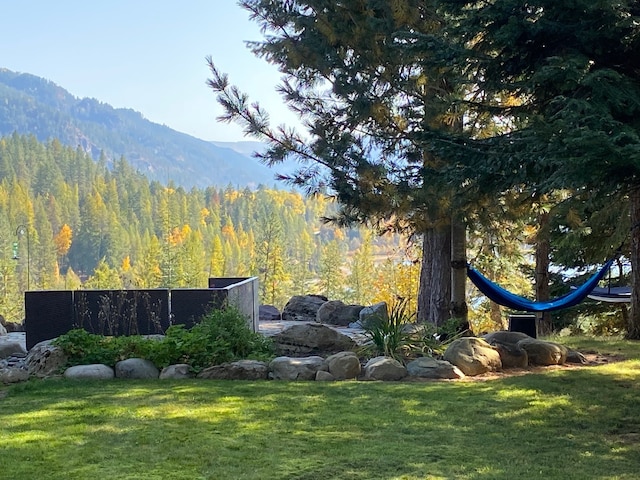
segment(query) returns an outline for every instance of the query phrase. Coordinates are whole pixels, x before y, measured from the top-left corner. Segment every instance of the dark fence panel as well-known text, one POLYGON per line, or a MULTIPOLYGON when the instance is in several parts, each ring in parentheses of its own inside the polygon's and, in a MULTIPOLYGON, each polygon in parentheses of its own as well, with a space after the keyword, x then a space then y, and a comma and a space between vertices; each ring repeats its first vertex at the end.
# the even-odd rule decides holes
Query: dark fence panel
POLYGON ((55 338, 74 328, 73 303, 73 291, 26 291, 25 296, 25 318, 26 348, 30 349, 39 342, 55 338))
POLYGON ((114 336, 159 334, 163 333, 169 325, 169 291, 164 288, 159 290, 92 290, 76 291, 74 296, 76 323, 77 328, 83 328, 91 333, 114 336))
POLYGON ((209 289, 171 289, 171 307, 172 323, 185 325, 187 329, 198 323, 201 317, 213 309, 220 308, 223 306, 226 297, 225 292, 209 289))
POLYGON ((25 293, 25 325, 28 349, 43 340, 55 338, 75 328, 82 328, 91 333, 111 336, 161 334, 172 324, 184 324, 188 329, 212 308, 220 308, 227 304, 236 306, 247 318, 247 324, 254 332, 258 332, 258 282, 256 277, 248 278, 209 278, 210 289, 194 289, 110 290, 46 291, 30 291, 25 293))

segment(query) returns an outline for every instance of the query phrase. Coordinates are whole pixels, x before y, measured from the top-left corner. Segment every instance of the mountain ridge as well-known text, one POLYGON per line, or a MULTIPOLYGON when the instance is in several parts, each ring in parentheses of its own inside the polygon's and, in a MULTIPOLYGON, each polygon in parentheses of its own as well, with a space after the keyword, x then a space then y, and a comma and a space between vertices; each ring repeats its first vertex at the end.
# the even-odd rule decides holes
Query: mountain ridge
POLYGON ((260 148, 260 142, 218 142, 206 141, 147 120, 141 113, 127 108, 115 108, 94 98, 78 98, 54 82, 28 73, 14 72, 5 68, 0 68, 0 137, 14 133, 33 134, 41 143, 56 138, 63 144, 73 147, 77 146, 97 160, 104 155, 108 161, 124 157, 131 165, 149 178, 164 183, 171 182, 187 188, 195 187, 204 188, 211 186, 223 187, 227 185, 253 187, 263 184, 272 185, 276 183, 275 173, 250 155, 251 148, 260 148))

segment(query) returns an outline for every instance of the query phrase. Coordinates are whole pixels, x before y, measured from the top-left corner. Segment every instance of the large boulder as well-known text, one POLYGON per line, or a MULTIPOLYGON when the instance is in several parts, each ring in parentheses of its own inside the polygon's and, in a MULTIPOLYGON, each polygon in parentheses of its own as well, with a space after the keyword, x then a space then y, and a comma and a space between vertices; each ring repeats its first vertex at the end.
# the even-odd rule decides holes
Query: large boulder
POLYGON ((364 328, 371 328, 377 324, 389 321, 389 314, 386 302, 378 302, 380 303, 365 307, 359 312, 359 318, 358 323, 364 328))
POLYGON ((282 312, 282 320, 290 321, 316 322, 317 313, 321 305, 328 301, 327 297, 319 295, 305 295, 303 296, 293 296, 286 304, 282 312))
POLYGON ((6 328, 3 323, 0 323, 0 336, 4 336, 7 335, 8 332, 6 328))
POLYGON ((66 378, 80 380, 104 380, 113 379, 115 375, 113 368, 103 364, 92 364, 88 365, 79 365, 70 367, 64 371, 64 377, 66 378))
POLYGON ((508 331, 502 330, 488 333, 482 336, 488 343, 492 345, 499 344, 511 345, 516 346, 518 342, 524 339, 529 339, 533 338, 522 332, 508 331))
POLYGON ((548 366, 555 365, 563 365, 566 361, 569 349, 563 345, 531 338, 527 338, 518 342, 517 346, 527 352, 530 365, 548 366))
POLYGON ((445 352, 443 358, 460 369, 465 375, 472 376, 480 375, 488 372, 500 370, 502 366, 499 352, 483 339, 472 337, 464 337, 455 340, 451 343, 445 352))
POLYGON ((490 343, 499 353, 503 369, 520 368, 525 368, 528 366, 529 362, 527 351, 517 345, 497 343, 490 343))
POLYGON ((16 383, 26 381, 29 379, 29 373, 27 369, 21 366, 8 366, 4 367, 0 367, 0 383, 5 384, 16 383))
POLYGON ((339 326, 347 326, 359 320, 359 313, 364 307, 360 305, 347 305, 339 300, 332 300, 322 304, 318 310, 317 314, 316 321, 320 323, 339 326))
POLYGON ((322 324, 313 323, 305 324, 293 325, 278 333, 272 337, 277 352, 281 355, 299 357, 313 355, 328 355, 344 351, 355 349, 356 343, 350 337, 322 324))
POLYGON ((566 359, 566 363, 574 363, 586 365, 588 362, 587 358, 580 352, 570 349, 569 350, 566 359))
POLYGON ((406 367, 409 376, 430 379, 460 379, 465 377, 465 374, 457 367, 447 361, 435 359, 432 357, 420 357, 408 363, 406 367))
POLYGON ((0 359, 16 356, 22 357, 27 355, 27 352, 19 342, 7 341, 0 341, 0 359))
POLYGON ((277 321, 281 320, 281 313, 278 308, 272 305, 259 305, 259 321, 277 321))
POLYGON ((196 377, 200 379, 246 380, 264 380, 268 378, 268 365, 264 362, 253 360, 239 360, 241 361, 230 362, 209 367, 201 371, 196 377))
POLYGON ((315 380, 316 375, 319 370, 323 369, 324 363, 324 359, 319 356, 313 356, 301 358, 294 358, 283 356, 272 359, 269 365, 269 378, 276 380, 315 380))
POLYGON ((364 365, 364 378, 368 380, 391 381, 396 381, 401 380, 406 377, 408 373, 406 368, 398 361, 389 357, 379 356, 371 359, 364 365))
POLYGON ((170 365, 162 369, 159 376, 159 379, 182 379, 193 378, 194 374, 191 370, 190 365, 186 364, 173 364, 175 365, 170 365))
POLYGON ((351 351, 345 351, 330 356, 326 358, 325 363, 328 371, 333 377, 333 379, 338 380, 353 379, 358 377, 361 372, 361 364, 357 355, 351 351))
POLYGON ((326 371, 320 370, 319 369, 316 373, 315 381, 319 381, 320 382, 324 381, 326 382, 331 381, 335 381, 336 379, 331 373, 326 371))
POLYGON ((5 320, 4 316, 0 315, 0 336, 6 334, 6 333, 19 332, 24 331, 24 326, 22 323, 18 323, 5 320), (5 334, 3 334, 3 326, 5 334))
POLYGON ((29 351, 25 360, 29 375, 44 378, 61 372, 68 359, 61 348, 52 344, 52 340, 45 340, 34 345, 29 351))
POLYGON ((115 366, 115 374, 117 378, 130 379, 155 379, 159 378, 160 372, 156 366, 150 361, 146 359, 136 358, 130 358, 128 359, 117 362, 115 366))
POLYGON ((482 338, 484 339, 497 350, 500 356, 502 364, 502 368, 506 369, 515 368, 526 368, 529 364, 527 351, 517 345, 522 340, 533 338, 521 332, 501 331, 497 331, 483 335, 482 338))

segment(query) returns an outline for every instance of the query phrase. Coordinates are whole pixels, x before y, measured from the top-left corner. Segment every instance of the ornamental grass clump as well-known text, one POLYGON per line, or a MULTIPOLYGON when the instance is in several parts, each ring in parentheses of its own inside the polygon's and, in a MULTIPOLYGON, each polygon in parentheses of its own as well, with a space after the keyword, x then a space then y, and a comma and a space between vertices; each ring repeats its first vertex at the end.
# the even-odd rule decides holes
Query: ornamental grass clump
POLYGON ((364 353, 368 355, 383 355, 404 362, 423 356, 441 356, 450 342, 466 333, 466 329, 461 327, 466 323, 458 319, 451 319, 439 328, 430 323, 416 323, 417 313, 409 311, 408 302, 401 298, 391 306, 388 316, 381 315, 371 320, 365 327, 365 335, 371 340, 364 353))
POLYGON ((371 341, 368 349, 370 354, 374 355, 382 355, 393 358, 398 360, 402 360, 407 357, 412 349, 413 334, 406 328, 415 320, 415 313, 409 312, 406 300, 399 300, 390 307, 389 315, 380 315, 370 321, 365 328, 365 334, 371 341))

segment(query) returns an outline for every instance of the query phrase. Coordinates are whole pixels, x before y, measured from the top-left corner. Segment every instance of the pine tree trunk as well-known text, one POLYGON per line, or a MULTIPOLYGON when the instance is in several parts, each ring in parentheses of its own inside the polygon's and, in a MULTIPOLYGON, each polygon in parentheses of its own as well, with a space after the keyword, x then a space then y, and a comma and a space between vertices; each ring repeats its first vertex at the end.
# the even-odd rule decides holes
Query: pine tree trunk
POLYGON ((457 319, 468 329, 468 310, 466 301, 466 227, 464 223, 454 218, 451 225, 451 304, 450 308, 452 317, 457 319))
POLYGON ((424 233, 422 250, 423 254, 420 277, 420 281, 418 297, 418 313, 417 318, 419 322, 428 322, 440 327, 450 317, 451 287, 451 229, 450 224, 430 228, 424 233))
MULTIPOLYGON (((538 217, 539 228, 536 238, 535 259, 536 263, 535 268, 536 275, 535 282, 535 296, 537 302, 550 300, 549 278, 550 254, 549 225, 549 214, 545 212, 541 212, 538 217)), ((551 312, 542 312, 539 316, 539 329, 541 334, 550 334, 552 330, 551 312)))
POLYGON ((630 192, 630 221, 632 226, 631 235, 630 259, 632 268, 631 273, 631 306, 630 313, 628 317, 626 337, 630 339, 640 339, 640 185, 636 185, 630 192))

